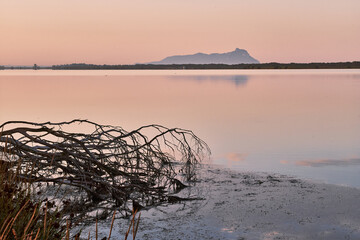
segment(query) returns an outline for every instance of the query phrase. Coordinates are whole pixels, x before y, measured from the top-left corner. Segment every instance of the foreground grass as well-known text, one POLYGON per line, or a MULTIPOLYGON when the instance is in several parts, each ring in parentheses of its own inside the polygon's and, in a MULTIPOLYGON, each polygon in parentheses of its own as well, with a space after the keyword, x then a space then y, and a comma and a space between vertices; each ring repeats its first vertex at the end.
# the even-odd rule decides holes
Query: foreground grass
POLYGON ((17 171, 10 170, 10 162, 0 159, 0 240, 11 239, 9 240, 26 239, 62 239, 64 236, 64 231, 66 230, 66 226, 62 225, 60 212, 52 207, 47 201, 37 202, 32 199, 30 184, 22 182, 18 177, 17 171))
MULTIPOLYGON (((10 162, 0 159, 0 240, 16 240, 59 239, 80 239, 80 233, 70 236, 71 223, 70 220, 64 221, 61 213, 58 209, 54 209, 54 204, 47 201, 35 201, 32 197, 31 187, 30 184, 22 182, 18 177, 17 171, 10 171, 10 162)), ((139 224, 140 214, 136 221, 137 211, 134 211, 128 229, 125 235, 125 240, 131 235, 133 240, 135 239, 139 224)), ((108 237, 104 239, 110 239, 115 219, 116 211, 114 211, 108 237)), ((96 220, 95 233, 95 239, 98 240, 98 229, 96 220)), ((88 237, 90 240, 90 231, 88 237)))

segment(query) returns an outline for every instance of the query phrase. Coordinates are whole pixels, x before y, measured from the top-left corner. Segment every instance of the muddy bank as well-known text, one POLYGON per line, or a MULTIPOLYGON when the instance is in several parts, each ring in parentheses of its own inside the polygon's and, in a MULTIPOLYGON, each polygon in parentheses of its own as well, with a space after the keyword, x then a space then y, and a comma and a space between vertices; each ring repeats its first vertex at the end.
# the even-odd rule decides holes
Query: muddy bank
MULTIPOLYGON (((257 173, 246 173, 236 172, 211 166, 205 166, 201 171, 200 180, 195 186, 182 190, 178 195, 184 197, 201 197, 202 200, 186 201, 170 205, 164 205, 141 211, 141 219, 137 239, 360 239, 360 189, 333 185, 314 183, 279 174, 257 173)), ((112 233, 113 239, 123 238, 128 225, 128 220, 120 219, 115 221, 115 226, 112 233)), ((111 224, 107 222, 100 224, 102 235, 107 236, 111 224)), ((94 231, 94 227, 88 227, 82 232, 87 235, 90 228, 94 231)))

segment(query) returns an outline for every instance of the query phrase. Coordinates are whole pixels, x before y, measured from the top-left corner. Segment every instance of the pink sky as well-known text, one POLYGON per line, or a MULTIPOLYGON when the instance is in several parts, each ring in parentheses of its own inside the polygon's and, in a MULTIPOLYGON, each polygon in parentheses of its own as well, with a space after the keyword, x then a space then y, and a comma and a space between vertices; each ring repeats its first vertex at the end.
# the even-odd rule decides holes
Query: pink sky
POLYGON ((262 62, 272 62, 353 61, 360 60, 360 0, 315 0, 311 1, 297 0, 191 0, 134 0, 130 1, 112 0, 50 0, 1 0, 0 5, 0 65, 47 65, 80 62, 99 64, 132 64, 159 60, 171 55, 190 54, 201 52, 208 53, 233 51, 236 47, 248 50, 251 55, 262 62))

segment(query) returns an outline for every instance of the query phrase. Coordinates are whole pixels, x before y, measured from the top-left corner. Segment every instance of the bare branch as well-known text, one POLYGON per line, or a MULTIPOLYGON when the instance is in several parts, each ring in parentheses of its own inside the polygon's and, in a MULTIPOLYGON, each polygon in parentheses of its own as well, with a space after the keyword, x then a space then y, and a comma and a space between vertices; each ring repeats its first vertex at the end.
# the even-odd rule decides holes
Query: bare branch
MULTIPOLYGON (((0 125, 0 150, 6 154, 8 161, 18 161, 21 166, 20 176, 23 181, 31 182, 50 183, 75 188, 87 196, 86 211, 93 210, 95 203, 109 204, 127 214, 131 212, 132 201, 140 202, 144 205, 151 205, 160 203, 168 200, 169 190, 183 185, 179 180, 192 180, 195 176, 195 171, 198 163, 210 153, 208 146, 191 131, 179 128, 169 128, 159 125, 148 125, 129 132, 119 127, 98 124, 87 120, 75 120, 67 122, 53 123, 49 122, 37 123, 22 121, 10 121, 0 125), (80 127, 88 132, 74 132, 80 127), (179 170, 183 175, 176 174, 179 170)), ((72 201, 80 201, 79 198, 72 196, 72 201)))

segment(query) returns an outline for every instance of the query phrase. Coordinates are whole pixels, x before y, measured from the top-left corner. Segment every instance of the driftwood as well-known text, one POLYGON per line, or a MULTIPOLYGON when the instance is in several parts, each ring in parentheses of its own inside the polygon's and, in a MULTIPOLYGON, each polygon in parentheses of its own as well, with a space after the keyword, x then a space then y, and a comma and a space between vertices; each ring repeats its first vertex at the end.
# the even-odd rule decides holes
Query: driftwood
POLYGON ((191 131, 178 128, 168 128, 158 125, 148 125, 129 132, 119 127, 98 124, 87 120, 74 120, 69 122, 53 123, 49 122, 39 123, 20 121, 10 121, 0 125, 0 150, 4 155, 3 160, 10 162, 11 167, 19 172, 19 178, 23 181, 36 184, 42 187, 52 182, 54 185, 77 190, 78 196, 72 192, 68 193, 69 197, 62 196, 63 207, 71 213, 78 209, 78 215, 101 208, 106 210, 104 214, 115 208, 127 216, 133 208, 132 201, 147 206, 167 201, 173 202, 173 198, 168 196, 172 190, 186 186, 181 182, 194 180, 196 167, 203 157, 210 153, 208 146, 191 131), (84 132, 77 131, 84 128, 84 132))

